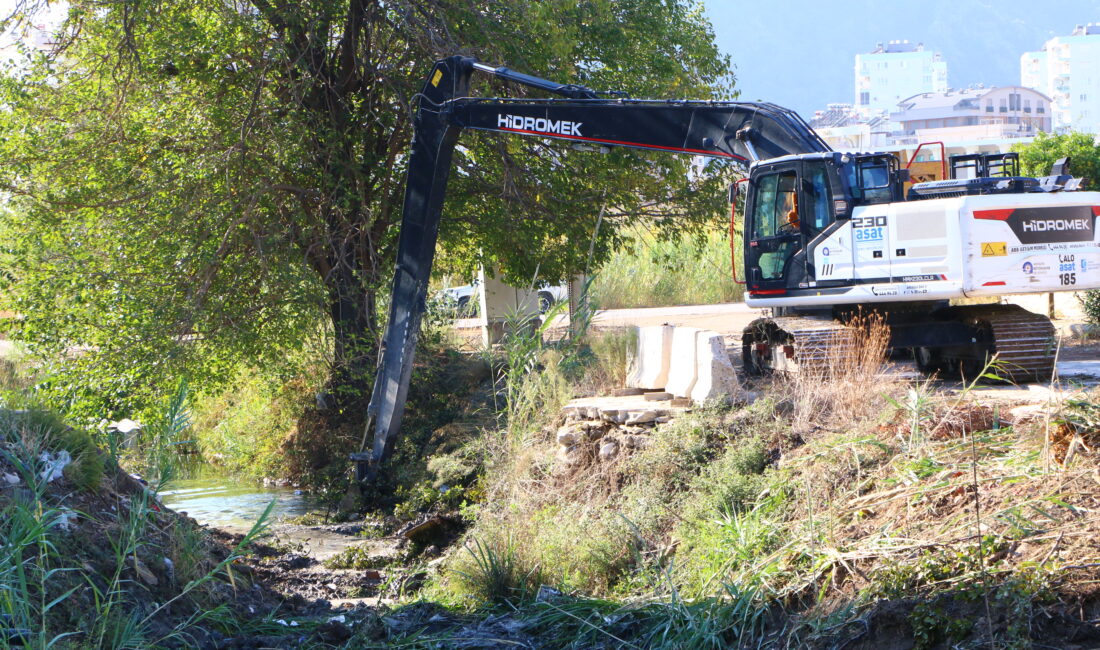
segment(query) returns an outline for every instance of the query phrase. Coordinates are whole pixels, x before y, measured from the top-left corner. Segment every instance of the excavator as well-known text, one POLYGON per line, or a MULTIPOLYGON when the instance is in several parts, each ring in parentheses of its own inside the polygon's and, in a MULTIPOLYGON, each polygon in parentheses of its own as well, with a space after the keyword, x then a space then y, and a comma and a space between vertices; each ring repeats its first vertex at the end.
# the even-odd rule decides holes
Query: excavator
MULTIPOLYGON (((353 455, 360 480, 369 479, 390 453, 400 427, 428 285, 453 151, 463 128, 610 147, 626 147, 729 160, 747 171, 743 228, 746 299, 748 306, 770 308, 770 316, 753 321, 742 333, 742 355, 746 372, 797 371, 837 352, 854 313, 873 311, 888 325, 890 349, 911 351, 922 370, 980 369, 994 354, 1010 380, 1049 378, 1054 369, 1055 337, 1051 320, 1012 305, 988 304, 951 305, 951 300, 1008 294, 1100 288, 1100 250, 1096 230, 1100 192, 1085 192, 1063 163, 1042 179, 1007 174, 1003 159, 963 161, 955 178, 913 184, 893 153, 837 153, 794 111, 766 102, 632 98, 620 92, 598 92, 580 85, 556 83, 459 55, 437 61, 416 100, 414 127, 390 312, 364 434, 364 449, 353 455), (470 97, 470 81, 475 72, 558 97, 470 97), (374 428, 373 449, 366 451, 366 435, 374 428)), ((729 193, 736 203, 739 183, 729 193)))

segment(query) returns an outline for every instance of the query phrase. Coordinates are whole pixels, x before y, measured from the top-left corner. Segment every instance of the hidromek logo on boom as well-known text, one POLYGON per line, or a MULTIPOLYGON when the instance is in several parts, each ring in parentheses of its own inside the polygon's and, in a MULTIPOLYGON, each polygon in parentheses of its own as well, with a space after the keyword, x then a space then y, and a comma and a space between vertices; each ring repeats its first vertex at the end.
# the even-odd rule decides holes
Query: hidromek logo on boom
POLYGON ((583 123, 560 120, 552 120, 523 116, 498 114, 498 127, 564 135, 581 136, 580 129, 583 123))

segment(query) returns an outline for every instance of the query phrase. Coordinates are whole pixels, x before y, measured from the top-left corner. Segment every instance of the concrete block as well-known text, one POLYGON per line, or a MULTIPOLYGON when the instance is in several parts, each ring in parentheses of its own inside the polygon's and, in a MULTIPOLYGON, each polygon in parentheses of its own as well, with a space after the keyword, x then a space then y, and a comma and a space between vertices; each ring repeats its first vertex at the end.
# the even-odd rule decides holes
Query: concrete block
POLYGON ((697 379, 689 395, 694 402, 699 403, 714 399, 730 399, 739 392, 740 387, 736 372, 727 354, 723 337, 716 332, 705 330, 697 333, 696 358, 697 379))
POLYGON ((670 365, 665 390, 679 397, 689 397, 696 382, 697 374, 697 339, 701 329, 689 327, 676 327, 673 332, 670 356, 670 365))
POLYGON ((665 325, 638 327, 636 346, 630 360, 627 381, 628 387, 656 390, 664 390, 668 379, 674 327, 665 325))
POLYGON ((480 288, 479 294, 483 345, 487 347, 500 342, 505 334, 506 325, 510 318, 516 323, 520 315, 527 319, 527 326, 531 328, 537 327, 539 310, 537 292, 505 285, 500 278, 500 273, 490 274, 482 267, 479 272, 478 280, 480 288))

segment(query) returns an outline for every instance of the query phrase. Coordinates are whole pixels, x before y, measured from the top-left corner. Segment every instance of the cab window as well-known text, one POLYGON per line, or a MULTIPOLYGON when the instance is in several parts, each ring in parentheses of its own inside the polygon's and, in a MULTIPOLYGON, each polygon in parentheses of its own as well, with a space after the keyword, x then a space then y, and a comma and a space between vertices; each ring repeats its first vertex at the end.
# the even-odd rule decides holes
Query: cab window
POLYGON ((806 208, 804 218, 807 222, 810 237, 825 229, 832 221, 831 200, 830 194, 828 170, 824 163, 807 163, 805 169, 806 177, 808 178, 809 204, 806 208))
POLYGON ((754 219, 752 233, 754 239, 759 239, 797 232, 798 224, 796 189, 796 175, 794 171, 765 176, 759 180, 756 195, 756 201, 753 213, 754 219))
POLYGON ((753 239, 759 239, 774 236, 775 232, 774 215, 778 175, 769 175, 760 179, 756 193, 753 218, 753 228, 752 233, 753 239))

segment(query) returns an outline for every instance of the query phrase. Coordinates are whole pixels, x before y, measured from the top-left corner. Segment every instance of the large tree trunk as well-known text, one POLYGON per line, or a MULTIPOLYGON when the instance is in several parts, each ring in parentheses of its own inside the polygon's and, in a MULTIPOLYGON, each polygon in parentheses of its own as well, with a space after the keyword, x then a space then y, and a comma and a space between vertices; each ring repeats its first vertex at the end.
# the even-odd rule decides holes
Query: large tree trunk
POLYGON ((327 406, 340 412, 357 411, 365 415, 375 369, 378 341, 377 323, 375 315, 376 293, 348 264, 341 264, 327 280, 329 287, 329 308, 333 326, 334 341, 333 350, 333 363, 327 391, 329 398, 327 406))

